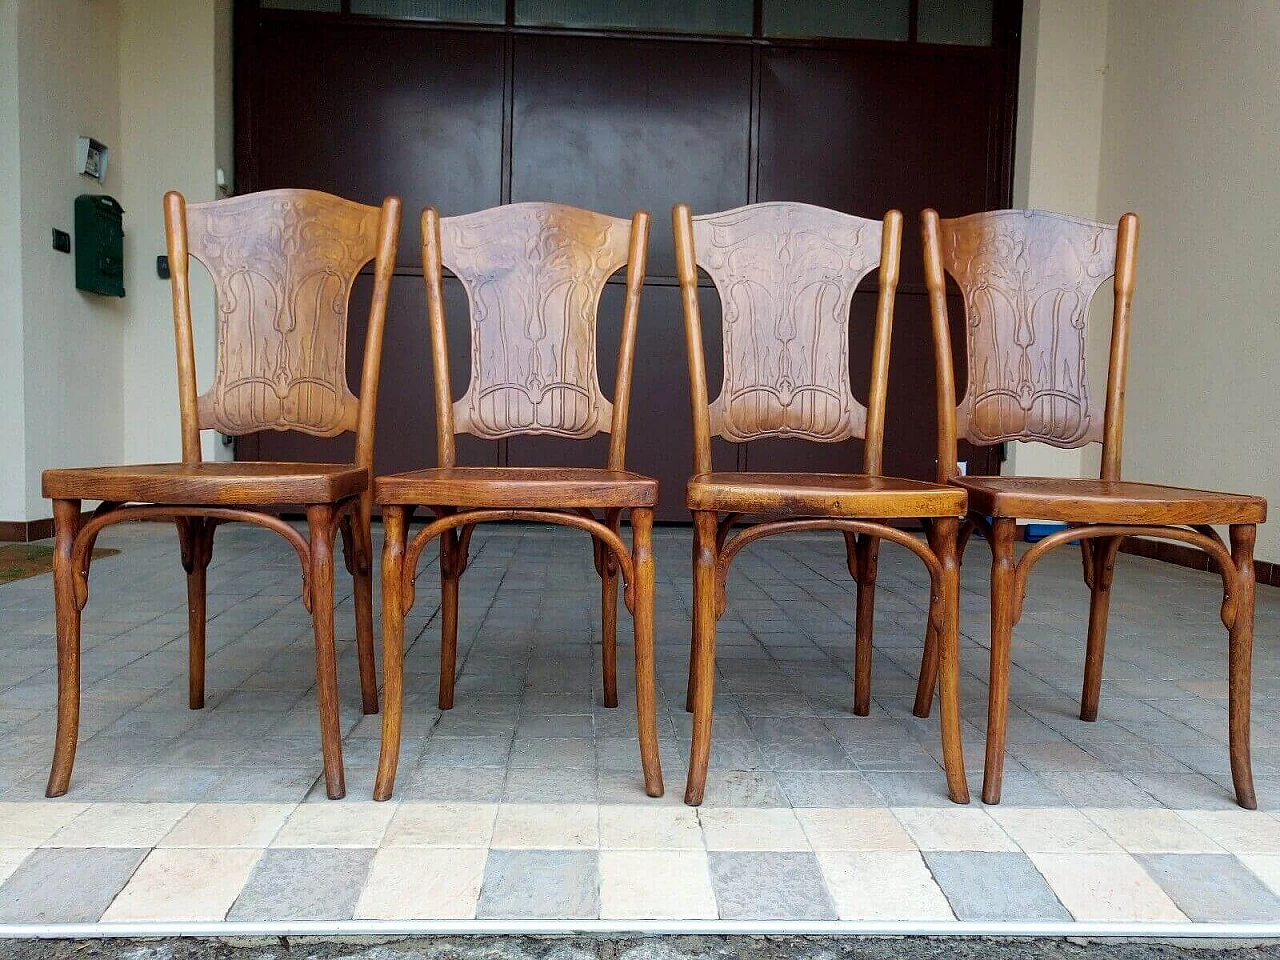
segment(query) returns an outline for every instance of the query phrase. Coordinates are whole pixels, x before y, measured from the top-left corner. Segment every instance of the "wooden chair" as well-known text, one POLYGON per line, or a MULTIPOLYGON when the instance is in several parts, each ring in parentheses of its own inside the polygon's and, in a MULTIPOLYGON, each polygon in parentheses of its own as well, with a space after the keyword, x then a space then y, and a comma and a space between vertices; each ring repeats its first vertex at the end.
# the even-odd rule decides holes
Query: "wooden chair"
POLYGON ((941 640, 942 734, 949 795, 956 803, 968 803, 959 718, 958 613, 959 592, 958 531, 967 503, 959 488, 881 476, 889 354, 902 228, 902 214, 891 210, 882 223, 799 203, 764 203, 694 218, 685 204, 673 209, 678 271, 686 321, 694 430, 694 473, 686 490, 695 525, 693 634, 687 707, 695 714, 685 803, 697 806, 703 799, 709 757, 715 675, 715 625, 725 609, 725 583, 731 561, 743 547, 760 538, 789 531, 840 530, 845 536, 849 569, 857 582, 854 714, 869 713, 874 593, 880 539, 887 539, 911 550, 925 563, 931 577, 930 623, 941 640), (835 443, 855 436, 864 440, 862 474, 799 474, 712 472, 711 437, 741 442, 773 436, 835 443), (862 279, 879 266, 879 288, 871 381, 866 407, 854 400, 849 375, 848 323, 851 298, 862 279), (724 377, 720 396, 709 404, 697 287, 699 266, 713 279, 723 306, 724 377), (928 535, 928 545, 886 521, 922 520, 928 535), (729 539, 730 530, 743 515, 767 516, 729 539))
MULTIPOLYGON (((1257 525, 1265 520, 1266 502, 1262 498, 1121 481, 1121 460, 1129 326, 1139 228, 1138 217, 1126 213, 1115 226, 1039 211, 995 211, 945 221, 930 209, 922 214, 926 275, 935 337, 939 398, 939 477, 968 491, 970 513, 961 531, 961 550, 975 527, 983 531, 992 547, 990 684, 983 800, 992 804, 1000 801, 1006 729, 1012 631, 1020 617, 1028 576, 1034 565, 1052 548, 1079 539, 1091 601, 1080 717, 1088 722, 1097 718, 1113 568, 1122 537, 1152 537, 1188 543, 1208 553, 1221 573, 1224 589, 1221 618, 1229 632, 1229 701, 1230 759, 1237 800, 1245 808, 1256 807, 1249 752, 1249 708, 1255 579, 1252 559, 1257 525), (957 437, 979 444, 1034 440, 1065 448, 1102 443, 1100 479, 957 476, 957 437), (1101 408, 1090 392, 1086 366, 1089 306, 1100 286, 1115 276, 1107 394, 1101 408), (968 385, 964 398, 956 404, 945 280, 950 273, 963 295, 968 352, 968 385), (1017 517, 1063 522, 1070 528, 1045 537, 1018 559, 1014 550, 1017 517), (1210 524, 1230 525, 1230 549, 1210 524)), ((927 717, 934 687, 938 644, 929 635, 919 683, 915 714, 927 717)))
POLYGON ((58 655, 58 715, 55 753, 46 796, 61 796, 68 788, 77 745, 80 685, 80 625, 94 540, 103 528, 119 522, 141 520, 176 522, 187 576, 189 609, 189 706, 196 710, 204 705, 206 577, 216 525, 230 521, 250 522, 282 534, 296 550, 303 570, 303 602, 313 616, 322 749, 328 797, 345 795, 334 636, 334 535, 341 531, 347 567, 353 575, 363 710, 378 712, 373 643, 370 516, 374 422, 386 307, 397 246, 400 200, 389 197, 379 209, 308 190, 276 190, 190 206, 174 191, 164 201, 176 337, 182 437, 182 463, 48 470, 43 473, 44 495, 53 499, 55 526, 54 576, 58 655), (292 430, 323 437, 356 432, 355 463, 202 462, 200 444, 202 428, 237 436, 263 430, 292 430), (189 256, 203 264, 213 279, 217 304, 217 365, 212 389, 198 397, 189 288, 189 256), (376 263, 359 399, 349 391, 346 368, 348 296, 355 277, 370 260, 376 263), (305 509, 310 534, 304 535, 277 515, 284 509, 305 509), (81 501, 102 500, 91 519, 81 525, 81 501))
POLYGON ((393 792, 400 745, 403 698, 404 616, 413 607, 417 564, 428 542, 439 537, 442 615, 439 709, 452 709, 454 699, 459 581, 467 566, 469 542, 476 523, 506 520, 536 521, 578 528, 592 534, 595 566, 602 582, 602 650, 605 706, 617 706, 616 615, 619 574, 625 582, 624 600, 634 616, 638 730, 646 793, 656 798, 663 790, 658 750, 654 661, 654 564, 651 535, 658 481, 625 470, 624 462, 640 293, 644 280, 650 215, 640 211, 629 221, 553 203, 518 203, 442 220, 432 208, 422 213, 423 258, 434 370, 439 467, 377 478, 375 495, 384 519, 383 606, 385 705, 380 763, 373 797, 385 801, 393 792), (611 433, 607 468, 457 467, 454 434, 467 433, 486 439, 541 435, 580 441, 602 432, 611 433), (446 266, 465 287, 471 307, 471 380, 465 395, 455 403, 451 394, 441 269, 446 266), (626 265, 625 305, 613 403, 602 396, 596 368, 598 305, 606 280, 626 265), (429 507, 437 517, 409 542, 408 525, 416 508, 429 507), (619 534, 622 513, 630 512, 633 549, 627 550, 619 534))

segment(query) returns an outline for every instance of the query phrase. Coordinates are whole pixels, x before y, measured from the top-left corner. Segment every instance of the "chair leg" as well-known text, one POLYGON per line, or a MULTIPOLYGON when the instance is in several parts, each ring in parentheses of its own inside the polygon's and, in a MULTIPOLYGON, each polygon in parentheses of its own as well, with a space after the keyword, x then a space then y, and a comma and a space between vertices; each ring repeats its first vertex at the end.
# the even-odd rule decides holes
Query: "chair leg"
POLYGON ((321 741, 327 794, 330 799, 341 799, 345 794, 334 625, 334 550, 333 535, 334 509, 330 504, 307 507, 310 541, 310 568, 308 580, 311 598, 316 660, 317 689, 321 732, 321 741))
POLYGON ((1103 670, 1111 591, 1116 557, 1120 543, 1120 537, 1095 539, 1092 552, 1091 600, 1080 716, 1081 720, 1093 722, 1097 719, 1103 670))
POLYGON ((1252 658, 1256 582, 1253 557, 1256 536, 1255 525, 1241 524, 1230 526, 1230 540, 1233 559, 1236 567, 1235 612, 1229 635, 1229 736, 1230 764, 1238 804, 1245 809, 1257 809, 1251 763, 1250 720, 1252 658))
POLYGON ((931 606, 931 614, 936 609, 938 614, 936 631, 938 648, 937 667, 939 676, 942 746, 950 799, 957 804, 967 804, 970 800, 964 765, 960 708, 959 625, 960 569, 958 553, 959 520, 955 518, 942 518, 932 521, 930 539, 942 568, 942 576, 936 608, 931 606))
MULTIPOLYGON (((697 670, 702 632, 699 628, 698 613, 698 606, 695 598, 693 617, 693 622, 686 694, 685 711, 693 714, 696 697, 697 670)), ((692 544, 691 557, 691 563, 696 575, 699 562, 700 544, 696 534, 692 544)), ((697 513, 695 514, 695 530, 696 526, 697 513)), ((715 522, 715 514, 712 521, 715 522)))
POLYGON ((991 638, 988 715, 983 792, 983 802, 990 804, 1000 803, 1007 722, 1007 708, 1013 622, 1016 520, 1009 518, 997 518, 992 523, 991 618, 990 626, 991 638))
POLYGON ((878 569, 879 538, 865 534, 859 534, 856 539, 855 552, 857 575, 856 615, 855 624, 855 690, 853 713, 864 717, 870 713, 875 588, 878 569))
MULTIPOLYGON (((925 640, 918 680, 915 702, 913 706, 913 715, 919 718, 928 718, 931 712, 933 697, 937 686, 940 654, 939 639, 934 616, 930 616, 927 621, 925 640)), ((936 555, 940 553, 934 523, 926 518, 924 526, 931 548, 936 555)), ((936 587, 931 584, 930 611, 935 603, 940 603, 942 599, 934 594, 936 587)))
POLYGON ((459 539, 455 530, 449 530, 440 536, 441 610, 441 624, 442 636, 438 706, 439 710, 448 710, 453 708, 456 671, 459 587, 460 573, 458 562, 459 539))
POLYGON ((388 800, 393 793, 401 741, 403 708, 404 648, 404 600, 401 589, 407 533, 407 508, 388 504, 383 507, 383 521, 385 538, 382 569, 384 703, 380 757, 374 792, 374 800, 388 800))
POLYGON ((603 542, 596 539, 593 543, 600 566, 601 588, 602 648, 602 664, 604 699, 604 706, 610 708, 618 706, 617 679, 617 615, 618 569, 603 542))
POLYGON ((179 535, 183 565, 187 576, 189 655, 189 708, 193 710, 203 709, 205 700, 207 596, 207 569, 211 559, 215 522, 197 518, 178 518, 176 525, 179 535))
POLYGON ((716 612, 716 515, 709 512, 695 512, 693 633, 691 655, 691 692, 693 696, 693 728, 685 803, 694 806, 701 804, 704 796, 710 753, 715 676, 716 612))
POLYGON ((631 511, 634 574, 633 601, 634 647, 638 732, 646 794, 651 797, 662 797, 663 787, 658 740, 655 669, 655 623, 655 565, 651 541, 653 512, 651 508, 636 508, 631 511))
POLYGON ((373 613, 371 504, 362 503, 356 509, 354 517, 349 512, 344 518, 341 529, 346 565, 353 578, 357 649, 362 699, 362 710, 365 715, 378 714, 378 683, 374 648, 373 613))
POLYGON ((81 611, 75 592, 75 572, 72 568, 72 550, 80 525, 81 500, 53 500, 55 543, 53 561, 57 646, 58 701, 54 757, 45 795, 51 798, 63 796, 68 789, 77 747, 80 698, 80 641, 81 611))

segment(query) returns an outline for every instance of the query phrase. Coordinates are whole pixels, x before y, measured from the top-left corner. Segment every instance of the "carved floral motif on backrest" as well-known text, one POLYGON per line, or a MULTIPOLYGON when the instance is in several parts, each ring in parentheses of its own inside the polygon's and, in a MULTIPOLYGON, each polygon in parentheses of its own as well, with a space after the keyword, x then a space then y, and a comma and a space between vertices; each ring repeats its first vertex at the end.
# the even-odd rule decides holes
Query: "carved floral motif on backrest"
POLYGON ((217 307, 217 359, 214 385, 197 401, 200 426, 236 436, 265 429, 294 430, 327 438, 356 428, 359 402, 349 389, 346 372, 348 298, 355 276, 376 254, 380 210, 312 191, 279 190, 187 207, 188 244, 191 255, 207 268, 213 280, 217 307))
POLYGON ((466 394, 454 404, 455 430, 488 439, 539 434, 581 439, 611 429, 612 405, 602 394, 598 379, 596 349, 598 304, 607 279, 627 262, 631 225, 630 221, 561 205, 545 203, 520 203, 441 220, 442 264, 461 280, 470 300, 471 380, 466 394))
POLYGON ((711 433, 735 441, 785 436, 832 442, 865 435, 866 409, 853 398, 849 374, 849 315, 851 298, 860 281, 879 265, 883 223, 800 203, 764 203, 692 219, 698 265, 713 279, 722 303, 723 383, 720 395, 710 405, 711 433))
POLYGON ((997 211, 941 222, 943 264, 959 286, 964 299, 968 353, 968 389, 957 410, 959 437, 984 445, 1010 440, 1035 440, 1061 447, 1075 447, 1103 439, 1104 411, 1090 396, 1086 365, 1088 311, 1096 291, 1114 275, 1117 227, 1039 211, 997 211))

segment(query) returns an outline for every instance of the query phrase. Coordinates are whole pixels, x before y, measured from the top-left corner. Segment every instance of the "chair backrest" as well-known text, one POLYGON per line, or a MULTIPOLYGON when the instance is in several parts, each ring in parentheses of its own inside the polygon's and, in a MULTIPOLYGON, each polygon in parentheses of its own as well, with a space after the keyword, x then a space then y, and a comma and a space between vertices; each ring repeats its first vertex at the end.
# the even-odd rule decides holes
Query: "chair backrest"
POLYGON ((397 247, 400 200, 391 196, 379 209, 315 191, 284 189, 189 205, 177 191, 165 195, 165 215, 176 335, 184 462, 200 462, 199 430, 212 428, 234 437, 262 430, 297 431, 321 437, 357 432, 355 463, 371 469, 376 405, 386 308, 397 247), (209 391, 197 397, 194 344, 189 289, 189 256, 206 267, 214 283, 217 317, 216 377, 209 391), (359 399, 349 390, 346 368, 348 306, 353 281, 366 264, 376 261, 359 399))
POLYGON ((455 465, 455 433, 469 433, 486 440, 536 434, 583 440, 603 431, 610 433, 609 469, 623 470, 639 301, 645 273, 649 215, 641 210, 630 221, 554 203, 528 202, 505 205, 461 216, 442 218, 430 207, 422 213, 423 258, 435 375, 438 450, 441 467, 455 465), (445 327, 442 267, 458 277, 466 291, 470 307, 471 373, 469 385, 461 400, 452 400, 445 327), (597 367, 597 314, 605 282, 626 265, 626 297, 613 402, 602 396, 597 367))
POLYGON ((938 372, 939 478, 945 481, 955 475, 957 438, 985 446, 1011 440, 1044 442, 1063 449, 1103 442, 1102 479, 1120 479, 1129 314, 1134 283, 1139 226, 1137 215, 1126 213, 1116 226, 1043 211, 1001 210, 942 221, 932 209, 922 213, 922 235, 938 372), (1095 293, 1111 277, 1115 277, 1109 368, 1105 403, 1100 405, 1090 392, 1087 366, 1089 309, 1095 293), (964 302, 968 365, 967 389, 957 406, 946 297, 946 273, 955 280, 964 302))
POLYGON ((696 474, 711 471, 711 438, 716 435, 735 442, 771 437, 799 438, 819 442, 836 442, 855 437, 864 439, 864 473, 879 474, 882 468, 883 431, 894 298, 898 276, 902 223, 901 213, 890 210, 882 223, 803 203, 768 202, 695 217, 683 203, 673 209, 677 266, 684 308, 690 374, 696 474), (849 373, 849 323, 851 299, 861 280, 879 266, 879 286, 871 381, 866 408, 853 397, 849 373), (722 303, 723 383, 719 397, 709 403, 697 290, 699 266, 712 278, 722 303))

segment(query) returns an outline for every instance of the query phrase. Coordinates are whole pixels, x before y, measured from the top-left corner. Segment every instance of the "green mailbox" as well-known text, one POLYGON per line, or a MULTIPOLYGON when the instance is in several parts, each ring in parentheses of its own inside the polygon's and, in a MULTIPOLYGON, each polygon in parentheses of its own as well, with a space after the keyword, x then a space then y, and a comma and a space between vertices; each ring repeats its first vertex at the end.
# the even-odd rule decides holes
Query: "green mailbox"
POLYGON ((74 206, 76 288, 81 290, 107 296, 124 297, 123 230, 123 209, 113 197, 104 195, 82 194, 75 199, 74 206))

